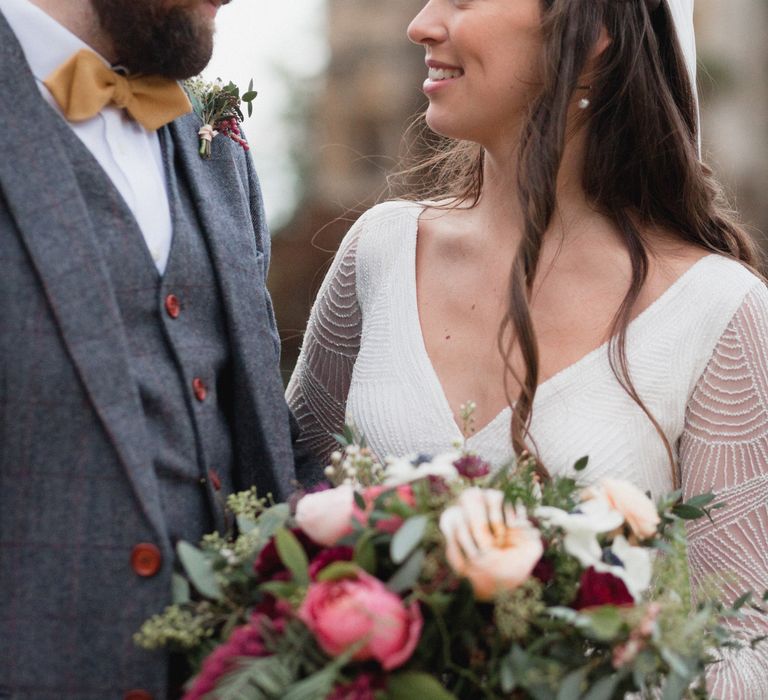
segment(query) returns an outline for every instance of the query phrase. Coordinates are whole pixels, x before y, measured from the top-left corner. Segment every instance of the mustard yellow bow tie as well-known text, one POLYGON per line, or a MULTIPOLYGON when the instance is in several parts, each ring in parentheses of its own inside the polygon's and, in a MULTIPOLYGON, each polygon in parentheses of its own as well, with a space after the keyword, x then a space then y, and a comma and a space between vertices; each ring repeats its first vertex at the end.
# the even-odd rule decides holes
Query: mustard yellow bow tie
POLYGON ((176 81, 158 76, 123 76, 108 67, 98 55, 86 49, 82 49, 56 70, 44 83, 60 106, 66 118, 73 122, 84 121, 94 117, 109 103, 125 110, 136 121, 148 130, 153 131, 191 111, 192 107, 187 95, 176 81))

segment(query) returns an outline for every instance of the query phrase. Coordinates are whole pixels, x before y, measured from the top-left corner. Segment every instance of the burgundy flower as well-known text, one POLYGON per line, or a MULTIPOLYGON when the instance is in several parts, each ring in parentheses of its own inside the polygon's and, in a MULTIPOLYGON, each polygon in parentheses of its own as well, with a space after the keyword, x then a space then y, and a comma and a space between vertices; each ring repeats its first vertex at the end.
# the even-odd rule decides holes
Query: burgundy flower
MULTIPOLYGON (((282 562, 277 551, 276 543, 273 537, 259 554, 254 564, 254 570, 257 576, 261 581, 276 580, 287 580, 289 576, 286 568, 282 562)), ((310 559, 318 553, 321 548, 299 529, 295 528, 290 530, 302 546, 310 559)))
POLYGON ((467 479, 477 479, 488 475, 491 470, 490 464, 479 457, 475 455, 464 455, 453 463, 455 467, 461 476, 467 479))
POLYGON ((633 605, 634 600, 623 581, 610 573, 597 572, 593 566, 582 573, 578 594, 572 606, 577 610, 602 605, 633 605))
POLYGON ((532 576, 539 580, 542 584, 546 584, 553 580, 555 573, 555 569, 554 564, 551 559, 543 556, 535 566, 532 572, 532 576))
MULTIPOLYGON (((220 646, 205 659, 200 672, 194 680, 191 688, 185 694, 182 700, 200 700, 214 690, 219 680, 232 669, 233 662, 242 657, 262 657, 270 655, 264 644, 261 632, 261 625, 265 623, 260 615, 254 615, 249 623, 235 629, 225 643, 220 646)), ((282 629, 283 621, 277 621, 272 623, 278 630, 282 629)))
POLYGON ((332 563, 340 561, 352 561, 354 553, 353 548, 348 546, 337 546, 320 551, 310 563, 308 569, 310 578, 314 580, 321 571, 332 563))
POLYGON ((376 700, 376 693, 385 689, 385 686, 381 678, 375 677, 368 674, 362 674, 353 681, 346 684, 339 684, 335 686, 331 693, 327 696, 326 700, 376 700))

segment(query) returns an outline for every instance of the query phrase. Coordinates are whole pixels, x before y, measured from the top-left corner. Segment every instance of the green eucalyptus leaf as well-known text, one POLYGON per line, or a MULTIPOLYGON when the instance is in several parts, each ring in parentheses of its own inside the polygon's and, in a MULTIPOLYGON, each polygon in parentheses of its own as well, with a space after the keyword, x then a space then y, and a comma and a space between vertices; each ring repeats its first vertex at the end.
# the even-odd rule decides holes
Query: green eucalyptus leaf
POLYGON ((556 700, 580 700, 583 687, 590 669, 587 666, 576 670, 567 675, 562 681, 557 695, 556 700))
POLYGON ((277 531, 275 535, 275 542, 278 554, 282 562, 291 573, 295 582, 300 585, 306 586, 309 582, 308 568, 309 564, 306 553, 296 537, 288 530, 283 528, 277 531))
POLYGON ((436 678, 426 673, 411 672, 394 673, 388 680, 386 700, 456 700, 455 696, 443 687, 436 678))
POLYGON ((506 657, 501 661, 500 670, 500 676, 501 688, 504 693, 511 693, 517 686, 517 678, 514 670, 508 657, 506 657))
POLYGON ((589 461, 589 456, 584 456, 578 460, 574 465, 574 471, 580 472, 586 469, 588 465, 589 461))
POLYGON ((256 91, 250 90, 241 95, 241 100, 246 103, 250 102, 256 98, 258 94, 256 91))
POLYGON ((612 641, 614 640, 624 624, 624 620, 616 607, 608 605, 604 605, 592 611, 584 612, 580 618, 585 621, 586 630, 597 639, 601 641, 612 641))
POLYGON ((335 665, 327 667, 303 680, 293 685, 280 696, 281 700, 316 700, 327 697, 330 693, 334 685, 338 671, 335 665))
POLYGON ((172 602, 179 605, 184 604, 189 602, 191 598, 191 591, 189 581, 179 574, 174 572, 172 576, 172 602))
POLYGON ((271 539, 279 529, 285 526, 290 516, 290 508, 285 502, 271 507, 262 513, 258 519, 258 525, 260 537, 265 544, 271 539))
POLYGON ((177 555, 188 576, 191 583, 200 594, 210 599, 219 600, 223 597, 221 588, 216 578, 211 557, 187 542, 179 541, 177 545, 177 555))
POLYGON ((355 490, 353 494, 355 504, 361 511, 365 512, 367 509, 367 505, 364 498, 361 493, 355 490))
POLYGON ((394 574, 387 583, 387 587, 395 593, 401 593, 414 587, 419 578, 426 555, 423 549, 417 549, 394 574))
POLYGON ((686 520, 695 520, 705 516, 706 514, 702 509, 685 504, 681 504, 674 507, 673 506, 672 513, 679 518, 686 520))
POLYGON ((690 506, 696 508, 702 508, 710 504, 716 497, 716 495, 712 493, 706 493, 694 497, 686 501, 684 505, 690 506))
POLYGON ((263 583, 259 587, 260 590, 281 599, 288 600, 292 598, 296 594, 298 587, 295 582, 283 581, 271 581, 263 583))
POLYGON ((622 679, 621 675, 613 674, 597 681, 583 696, 582 700, 613 700, 615 691, 622 679))
POLYGON ((406 559, 421 542, 428 524, 428 517, 425 515, 417 515, 409 518, 403 523, 394 535, 390 547, 390 553, 392 560, 395 564, 399 564, 405 561, 406 559))
POLYGON ((686 674, 680 675, 677 673, 671 673, 666 679, 663 689, 662 700, 682 700, 686 695, 689 686, 693 679, 686 674))
POLYGON ((360 568, 354 562, 344 561, 338 561, 332 563, 320 571, 317 577, 317 581, 334 581, 349 578, 356 578, 360 572, 360 568))
POLYGON ((751 591, 746 593, 741 596, 733 603, 732 608, 735 610, 739 610, 752 599, 753 594, 751 591))
POLYGON ((354 546, 354 560, 359 567, 371 574, 374 574, 376 570, 376 554, 375 547, 373 540, 375 533, 371 531, 367 531, 360 536, 354 546))
POLYGON ((244 535, 248 534, 258 527, 257 522, 251 518, 243 515, 236 516, 236 520, 239 532, 244 535))
POLYGON ((675 652, 668 648, 661 648, 661 656, 672 669, 673 673, 685 678, 690 676, 691 672, 684 658, 675 652))

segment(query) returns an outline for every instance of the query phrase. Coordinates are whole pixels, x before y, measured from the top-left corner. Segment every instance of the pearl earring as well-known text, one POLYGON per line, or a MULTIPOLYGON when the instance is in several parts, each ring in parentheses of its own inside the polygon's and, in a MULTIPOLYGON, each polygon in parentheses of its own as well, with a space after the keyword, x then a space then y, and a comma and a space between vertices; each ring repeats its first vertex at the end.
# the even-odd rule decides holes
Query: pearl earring
POLYGON ((579 109, 583 110, 587 110, 591 104, 591 101, 587 98, 583 98, 579 100, 578 105, 579 109))

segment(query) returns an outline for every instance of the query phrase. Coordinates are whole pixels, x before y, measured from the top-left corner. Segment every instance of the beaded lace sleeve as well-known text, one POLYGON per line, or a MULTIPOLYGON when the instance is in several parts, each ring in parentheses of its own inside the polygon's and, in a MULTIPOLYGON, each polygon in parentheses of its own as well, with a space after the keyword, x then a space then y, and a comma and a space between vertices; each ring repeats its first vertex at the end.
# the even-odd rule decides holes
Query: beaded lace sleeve
POLYGON ((349 230, 318 293, 310 315, 299 359, 288 386, 286 397, 301 429, 300 443, 308 447, 323 464, 329 464, 329 454, 339 446, 333 435, 342 431, 345 423, 345 409, 354 365, 359 350, 362 327, 362 317, 356 290, 356 255, 362 220, 349 230))
MULTIPOLYGON (((694 586, 719 582, 723 598, 731 602, 746 591, 754 591, 757 598, 768 588, 768 291, 761 285, 749 293, 721 338, 689 401, 686 417, 686 427, 680 443, 680 462, 684 492, 688 496, 714 491, 727 506, 713 513, 714 521, 696 521, 690 529, 690 567, 694 586)), ((711 697, 733 700, 754 700, 768 697, 768 641, 752 649, 724 650, 721 662, 713 667, 708 679, 711 697)), ((768 634, 768 618, 749 611, 742 620, 731 623, 750 637, 768 634)))

